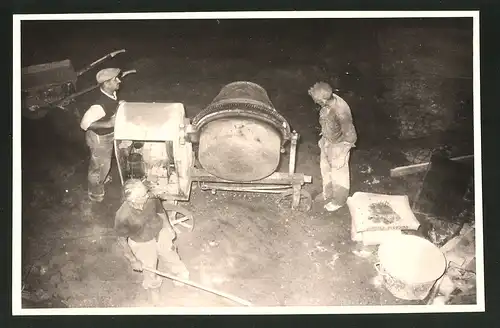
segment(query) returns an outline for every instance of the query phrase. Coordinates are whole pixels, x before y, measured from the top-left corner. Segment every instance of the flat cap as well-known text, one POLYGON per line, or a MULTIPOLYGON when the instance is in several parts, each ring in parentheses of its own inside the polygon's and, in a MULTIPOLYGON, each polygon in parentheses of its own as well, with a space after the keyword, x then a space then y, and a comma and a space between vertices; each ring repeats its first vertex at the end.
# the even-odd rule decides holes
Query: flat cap
POLYGON ((107 68, 99 71, 96 75, 96 79, 99 84, 103 83, 116 77, 120 74, 121 70, 118 68, 107 68))

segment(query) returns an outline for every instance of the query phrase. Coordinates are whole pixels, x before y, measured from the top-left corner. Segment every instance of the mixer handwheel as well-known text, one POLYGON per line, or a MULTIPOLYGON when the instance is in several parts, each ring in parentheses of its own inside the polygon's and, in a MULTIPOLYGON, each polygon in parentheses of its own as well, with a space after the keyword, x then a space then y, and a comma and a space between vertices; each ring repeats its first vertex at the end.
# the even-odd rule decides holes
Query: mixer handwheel
POLYGON ((179 205, 167 204, 164 203, 164 208, 168 215, 169 220, 171 225, 176 232, 177 233, 188 232, 192 232, 194 228, 194 217, 192 213, 188 210, 179 205))

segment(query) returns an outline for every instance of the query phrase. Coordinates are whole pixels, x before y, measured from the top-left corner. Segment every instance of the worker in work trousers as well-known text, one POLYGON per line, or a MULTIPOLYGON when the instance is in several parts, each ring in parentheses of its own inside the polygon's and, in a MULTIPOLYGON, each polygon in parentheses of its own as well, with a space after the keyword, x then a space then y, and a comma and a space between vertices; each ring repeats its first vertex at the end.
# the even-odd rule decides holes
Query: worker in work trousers
POLYGON ((332 87, 328 84, 320 81, 310 88, 308 92, 314 101, 321 107, 319 115, 319 120, 321 127, 321 138, 318 144, 321 150, 320 161, 323 188, 323 192, 319 196, 326 202, 325 209, 332 212, 342 207, 346 203, 350 190, 350 172, 349 168, 350 150, 354 147, 357 140, 357 135, 353 122, 350 108, 346 102, 340 97, 332 92, 332 87))
POLYGON ((80 127, 86 132, 85 138, 91 154, 88 172, 88 195, 91 201, 101 202, 104 198, 105 190, 103 185, 111 180, 108 176, 110 170, 113 148, 115 115, 119 104, 116 93, 119 89, 121 82, 119 76, 121 70, 117 68, 108 68, 100 71, 96 74, 96 79, 100 86, 100 95, 94 104, 85 113, 81 121, 80 127))
MULTIPOLYGON (((159 262, 161 269, 169 270, 172 274, 184 279, 189 279, 189 271, 181 260, 173 243, 176 236, 160 200, 151 196, 148 189, 141 180, 131 179, 126 181, 123 187, 124 197, 124 202, 117 212, 115 218, 115 230, 118 236, 118 243, 125 256, 129 261, 134 271, 143 272, 143 288, 147 290, 150 301, 157 305, 160 301, 160 288, 162 284, 162 278, 154 273, 142 269, 145 267, 156 270, 159 262)), ((181 284, 174 281, 175 285, 181 284)))

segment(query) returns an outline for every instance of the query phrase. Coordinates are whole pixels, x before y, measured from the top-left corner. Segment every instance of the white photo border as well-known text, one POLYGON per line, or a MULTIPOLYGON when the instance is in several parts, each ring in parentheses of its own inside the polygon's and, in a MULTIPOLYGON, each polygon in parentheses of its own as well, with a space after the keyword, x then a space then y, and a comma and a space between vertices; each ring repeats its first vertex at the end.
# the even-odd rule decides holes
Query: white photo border
POLYGON ((112 13, 90 14, 41 14, 13 15, 13 183, 12 198, 13 202, 12 281, 12 316, 65 315, 189 315, 198 314, 202 315, 239 314, 257 315, 268 314, 371 314, 420 313, 485 312, 484 283, 484 257, 482 191, 480 91, 480 76, 479 11, 258 11, 246 12, 193 12, 171 13, 112 13), (261 307, 229 308, 105 308, 37 309, 22 309, 21 286, 22 267, 21 260, 22 183, 21 164, 21 21, 62 20, 142 20, 203 19, 292 19, 315 18, 454 18, 464 17, 473 19, 473 68, 474 154, 475 206, 477 284, 477 305, 431 306, 419 305, 389 306, 341 306, 323 307, 319 306, 301 307, 261 307))

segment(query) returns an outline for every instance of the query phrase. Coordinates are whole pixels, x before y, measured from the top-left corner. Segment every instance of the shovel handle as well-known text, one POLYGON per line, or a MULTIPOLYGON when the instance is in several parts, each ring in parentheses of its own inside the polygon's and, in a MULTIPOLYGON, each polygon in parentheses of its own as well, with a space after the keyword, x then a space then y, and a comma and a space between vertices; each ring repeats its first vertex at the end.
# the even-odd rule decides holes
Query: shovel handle
POLYGON ((110 53, 98 59, 92 63, 88 66, 90 68, 105 60, 109 58, 111 58, 115 57, 117 54, 122 53, 127 51, 125 49, 121 49, 110 53))
POLYGON ((109 58, 114 58, 117 54, 122 53, 127 51, 124 49, 120 49, 122 50, 117 50, 106 55, 96 60, 84 68, 77 72, 77 76, 80 76, 98 64, 109 58))
POLYGON ((151 272, 169 279, 177 281, 182 283, 196 288, 222 297, 230 300, 244 306, 248 306, 249 307, 254 305, 248 301, 240 298, 230 294, 226 293, 207 287, 201 285, 197 283, 190 280, 179 278, 181 277, 174 276, 164 272, 159 271, 153 268, 143 267, 143 271, 144 270, 151 272))
POLYGON ((136 73, 138 72, 134 69, 132 70, 130 70, 122 72, 121 76, 122 78, 128 75, 129 74, 136 73))
POLYGON ((120 49, 122 50, 118 50, 113 52, 109 54, 112 58, 113 57, 120 53, 126 52, 126 50, 124 49, 120 49))

